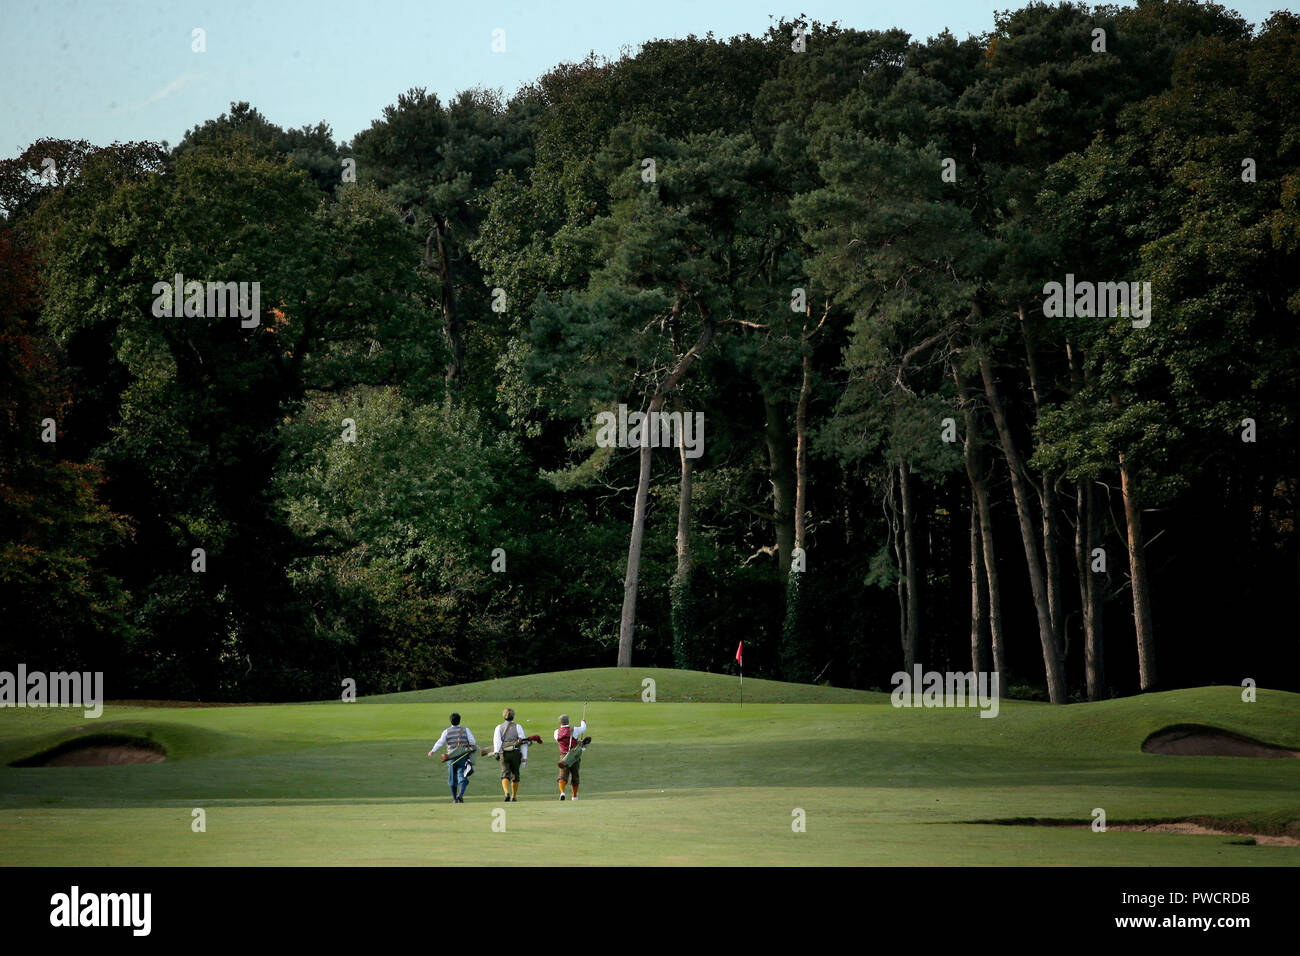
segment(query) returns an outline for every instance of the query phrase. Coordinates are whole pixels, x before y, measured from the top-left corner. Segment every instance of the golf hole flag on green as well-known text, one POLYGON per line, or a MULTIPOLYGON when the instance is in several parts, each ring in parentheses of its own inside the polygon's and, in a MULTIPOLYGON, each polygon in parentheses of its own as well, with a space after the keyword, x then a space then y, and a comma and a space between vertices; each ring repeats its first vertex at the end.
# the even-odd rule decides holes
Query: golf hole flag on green
POLYGON ((739 670, 740 702, 743 707, 743 640, 738 645, 736 653, 736 660, 738 664, 739 670))

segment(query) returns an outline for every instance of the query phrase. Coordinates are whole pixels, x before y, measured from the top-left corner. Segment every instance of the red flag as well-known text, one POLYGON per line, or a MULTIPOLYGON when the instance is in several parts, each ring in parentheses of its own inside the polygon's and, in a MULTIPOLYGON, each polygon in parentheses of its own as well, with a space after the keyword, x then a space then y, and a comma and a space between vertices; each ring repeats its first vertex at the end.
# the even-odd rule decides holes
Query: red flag
POLYGON ((738 645, 736 656, 737 663, 743 667, 743 659, 742 655, 743 647, 743 640, 738 645))

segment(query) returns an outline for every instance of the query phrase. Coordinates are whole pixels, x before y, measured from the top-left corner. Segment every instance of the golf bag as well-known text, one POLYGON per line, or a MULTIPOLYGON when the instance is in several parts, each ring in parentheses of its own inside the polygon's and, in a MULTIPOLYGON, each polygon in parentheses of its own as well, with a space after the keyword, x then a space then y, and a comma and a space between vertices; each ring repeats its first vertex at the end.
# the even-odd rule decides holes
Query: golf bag
POLYGON ((558 766, 567 768, 573 766, 581 760, 585 748, 591 741, 591 737, 587 736, 580 741, 577 741, 563 757, 559 762, 558 766))
MULTIPOLYGON (((542 744, 542 738, 538 735, 532 735, 527 737, 521 738, 511 744, 503 745, 503 750, 510 751, 518 749, 523 744, 527 743, 532 744, 542 744)), ((487 748, 480 749, 480 756, 487 756, 491 755, 494 759, 500 760, 500 752, 493 753, 487 748)))
POLYGON ((463 760, 466 766, 461 767, 460 772, 461 777, 467 777, 474 772, 474 762, 468 758, 478 747, 458 747, 450 753, 442 754, 442 763, 449 761, 453 763, 463 760))

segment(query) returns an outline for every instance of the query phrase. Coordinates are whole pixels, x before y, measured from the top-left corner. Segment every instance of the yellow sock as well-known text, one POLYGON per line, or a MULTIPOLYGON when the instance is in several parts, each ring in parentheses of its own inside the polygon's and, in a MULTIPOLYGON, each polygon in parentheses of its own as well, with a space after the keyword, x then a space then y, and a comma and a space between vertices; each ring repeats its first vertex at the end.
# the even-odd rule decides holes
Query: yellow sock
POLYGON ((559 790, 563 796, 566 792, 567 786, 567 781, 560 780, 558 783, 559 790))
POLYGON ((511 781, 511 788, 512 792, 511 794, 512 798, 517 798, 517 796, 519 785, 519 781, 511 781))
POLYGON ((578 795, 578 789, 577 785, 574 785, 572 791, 572 799, 576 799, 578 795))
POLYGON ((504 778, 502 778, 501 782, 504 796, 509 797, 510 795, 510 781, 504 778))

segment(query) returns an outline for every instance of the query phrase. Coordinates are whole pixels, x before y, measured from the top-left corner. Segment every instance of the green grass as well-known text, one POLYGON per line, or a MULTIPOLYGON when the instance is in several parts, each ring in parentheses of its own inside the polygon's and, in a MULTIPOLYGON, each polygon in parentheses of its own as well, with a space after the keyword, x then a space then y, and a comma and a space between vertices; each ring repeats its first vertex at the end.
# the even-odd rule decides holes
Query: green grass
POLYGON ((744 708, 734 701, 735 679, 686 671, 594 669, 331 703, 203 708, 108 706, 99 721, 63 710, 0 709, 0 865, 453 864, 1002 865, 1300 865, 1300 848, 1244 845, 1239 838, 976 824, 970 821, 1054 819, 1090 823, 1093 807, 1103 807, 1111 823, 1206 817, 1243 830, 1300 835, 1300 760, 1164 757, 1140 753, 1141 741, 1165 725, 1190 722, 1210 724, 1277 744, 1300 748, 1300 695, 1264 690, 1248 705, 1235 687, 1194 689, 1066 707, 1003 700, 997 719, 981 719, 976 710, 894 709, 884 694, 746 680, 744 708), (465 805, 450 804, 443 764, 425 755, 455 708, 483 742, 509 702, 527 730, 549 741, 529 760, 519 804, 502 804, 495 761, 480 759, 465 805), (165 764, 100 768, 11 768, 8 763, 91 732, 149 738, 169 750, 165 764), (594 743, 584 762, 581 802, 558 802, 552 730, 558 713, 580 714, 585 699, 594 743), (642 677, 655 678, 657 702, 641 703, 642 677), (206 810, 207 833, 191 832, 191 809, 206 810), (806 813, 806 833, 792 832, 792 812, 806 813), (491 829, 497 808, 505 810, 505 833, 491 829))
MULTIPOLYGON (((465 700, 499 700, 519 702, 537 702, 570 699, 581 701, 642 701, 647 679, 654 680, 655 702, 722 703, 741 703, 738 677, 710 673, 659 668, 591 668, 587 669, 529 675, 471 683, 428 690, 375 696, 361 699, 371 703, 407 703, 458 702, 465 700)), ((744 701, 751 703, 864 703, 879 702, 881 694, 864 691, 750 678, 743 683, 744 701)))

